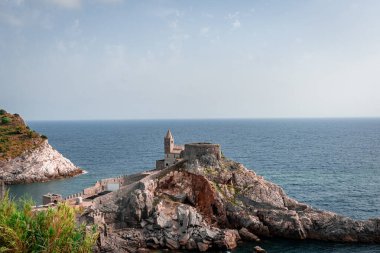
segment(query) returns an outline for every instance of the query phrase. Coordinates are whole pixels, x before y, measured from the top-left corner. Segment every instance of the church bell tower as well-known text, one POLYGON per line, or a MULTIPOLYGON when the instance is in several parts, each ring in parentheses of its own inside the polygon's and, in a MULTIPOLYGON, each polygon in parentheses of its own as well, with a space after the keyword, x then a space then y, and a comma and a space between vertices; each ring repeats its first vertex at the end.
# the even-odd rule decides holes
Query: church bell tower
POLYGON ((167 132, 166 136, 164 138, 164 148, 165 154, 169 154, 173 152, 174 146, 174 139, 171 133, 170 128, 167 132))

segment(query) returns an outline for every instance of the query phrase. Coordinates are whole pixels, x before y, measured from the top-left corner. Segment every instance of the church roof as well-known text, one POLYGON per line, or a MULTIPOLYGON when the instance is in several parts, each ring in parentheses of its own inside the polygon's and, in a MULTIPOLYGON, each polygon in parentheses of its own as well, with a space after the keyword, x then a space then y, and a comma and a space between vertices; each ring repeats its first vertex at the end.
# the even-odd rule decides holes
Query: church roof
POLYGON ((173 137, 169 128, 166 134, 165 138, 173 139, 173 137))

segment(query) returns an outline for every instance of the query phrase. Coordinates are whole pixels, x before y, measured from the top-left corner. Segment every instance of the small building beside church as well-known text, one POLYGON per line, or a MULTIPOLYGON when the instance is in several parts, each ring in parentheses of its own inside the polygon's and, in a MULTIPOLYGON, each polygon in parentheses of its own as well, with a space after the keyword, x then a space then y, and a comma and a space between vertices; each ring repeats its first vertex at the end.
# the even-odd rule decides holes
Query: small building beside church
POLYGON ((43 196, 43 205, 47 205, 52 203, 57 204, 63 200, 61 195, 59 194, 49 193, 44 195, 43 196))

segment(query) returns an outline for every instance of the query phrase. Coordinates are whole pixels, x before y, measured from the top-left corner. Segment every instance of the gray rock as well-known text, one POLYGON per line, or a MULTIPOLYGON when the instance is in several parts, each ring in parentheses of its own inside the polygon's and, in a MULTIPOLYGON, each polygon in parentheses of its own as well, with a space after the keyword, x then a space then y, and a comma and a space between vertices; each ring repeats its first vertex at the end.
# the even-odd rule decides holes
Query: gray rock
POLYGON ((173 225, 173 221, 170 216, 165 215, 167 214, 161 213, 159 214, 158 214, 156 219, 156 223, 159 227, 163 229, 166 228, 171 228, 173 225))
POLYGON ((179 205, 177 208, 177 218, 178 222, 182 229, 182 230, 186 230, 188 228, 190 221, 189 217, 190 211, 189 207, 185 205, 179 205))
POLYGON ((185 233, 181 238, 180 236, 179 243, 182 247, 183 246, 187 244, 190 238, 190 234, 189 233, 185 233))
POLYGON ((198 249, 197 244, 193 238, 190 238, 187 243, 186 245, 186 249, 191 250, 197 249, 197 247, 198 249))
POLYGON ((21 156, 5 161, 0 161, 0 179, 9 184, 40 182, 49 181, 55 179, 70 177, 84 173, 84 171, 74 165, 71 161, 64 157, 45 140, 40 146, 35 149, 24 152, 21 156))
POLYGON ((180 247, 180 245, 178 241, 171 238, 165 237, 165 244, 168 248, 173 250, 175 249, 179 249, 180 247))
POLYGON ((254 248, 255 252, 260 253, 266 253, 266 251, 262 248, 259 246, 255 246, 254 248))
POLYGON ((190 209, 189 216, 189 221, 188 225, 191 226, 200 226, 202 222, 202 216, 197 212, 196 212, 192 209, 190 209))
POLYGON ((249 229, 243 228, 239 230, 239 234, 242 239, 249 241, 260 241, 259 237, 258 237, 249 231, 247 230, 249 229))
POLYGON ((170 168, 159 171, 152 171, 127 190, 121 189, 118 193, 121 197, 101 205, 106 206, 118 206, 108 210, 107 217, 115 217, 107 220, 109 226, 119 228, 118 233, 111 233, 101 238, 101 247, 109 247, 109 241, 124 245, 117 248, 137 249, 137 245, 147 246, 153 248, 185 249, 204 251, 210 248, 217 249, 234 249, 240 239, 254 241, 259 241, 257 236, 278 237, 297 239, 317 239, 327 241, 350 242, 367 242, 380 243, 380 219, 372 219, 365 221, 357 221, 329 212, 317 210, 288 197, 280 187, 247 170, 243 165, 224 159, 216 161, 206 159, 200 163, 197 159, 191 164, 182 164, 175 168, 170 168), (142 228, 143 234, 142 239, 130 231, 131 228, 142 228), (119 235, 125 231, 126 235, 119 235), (202 167, 206 164, 211 167, 202 167), (183 196, 178 199, 174 196, 183 196), (238 233, 237 228, 241 228, 238 233))
POLYGON ((199 251, 202 252, 207 251, 209 247, 209 244, 202 242, 198 242, 197 245, 199 251))

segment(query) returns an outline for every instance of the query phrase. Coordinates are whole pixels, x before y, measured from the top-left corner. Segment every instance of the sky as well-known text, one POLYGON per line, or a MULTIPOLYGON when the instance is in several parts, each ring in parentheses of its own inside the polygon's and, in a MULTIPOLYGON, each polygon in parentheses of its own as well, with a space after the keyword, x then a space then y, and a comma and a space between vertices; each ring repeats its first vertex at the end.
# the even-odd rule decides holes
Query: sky
POLYGON ((151 119, 256 118, 348 117, 380 117, 380 0, 314 0, 201 1, 69 0, 0 0, 0 106, 10 112, 20 114, 27 120, 151 119))

